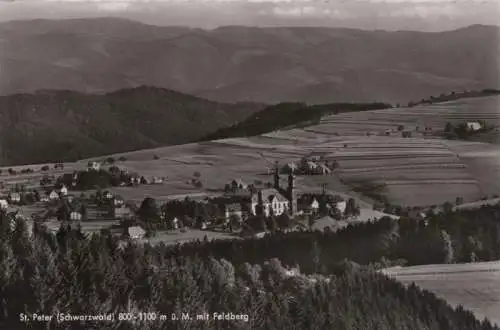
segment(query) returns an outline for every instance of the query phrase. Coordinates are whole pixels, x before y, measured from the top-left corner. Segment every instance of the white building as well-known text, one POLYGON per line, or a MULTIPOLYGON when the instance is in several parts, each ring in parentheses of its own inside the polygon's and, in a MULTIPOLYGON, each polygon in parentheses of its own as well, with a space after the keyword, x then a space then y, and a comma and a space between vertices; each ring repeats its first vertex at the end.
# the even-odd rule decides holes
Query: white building
POLYGON ((467 126, 469 130, 473 131, 477 131, 481 129, 482 127, 480 123, 476 122, 467 122, 467 126))
POLYGON ((127 229, 127 232, 131 239, 139 239, 144 237, 146 233, 144 229, 139 226, 132 226, 127 229))
POLYGON ((8 202, 6 202, 8 201, 4 199, 0 199, 0 210, 7 210, 9 206, 8 202))
POLYGON ((70 213, 70 220, 73 221, 81 221, 82 219, 82 214, 79 212, 78 212, 75 211, 70 213))
POLYGON ((100 169, 100 165, 99 163, 94 161, 89 161, 91 162, 88 162, 87 170, 92 171, 90 170, 99 171, 100 169))
POLYGON ((21 194, 17 192, 14 192, 9 195, 9 199, 11 203, 20 203, 21 199, 21 194))
POLYGON ((54 190, 50 193, 49 198, 51 200, 55 200, 59 199, 60 196, 59 195, 57 191, 54 190))
POLYGON ((62 196, 66 196, 68 194, 68 190, 66 186, 63 185, 61 189, 60 188, 60 193, 62 196))
POLYGON ((257 206, 259 203, 259 193, 261 194, 263 210, 264 214, 266 217, 270 216, 272 210, 273 214, 277 216, 282 214, 286 212, 290 208, 290 204, 289 200, 282 195, 278 190, 273 188, 269 189, 264 189, 257 193, 252 196, 251 207, 251 211, 253 215, 257 215, 257 206))
POLYGON ((338 202, 336 203, 336 207, 341 213, 345 213, 344 212, 346 208, 346 201, 340 201, 342 202, 338 202))

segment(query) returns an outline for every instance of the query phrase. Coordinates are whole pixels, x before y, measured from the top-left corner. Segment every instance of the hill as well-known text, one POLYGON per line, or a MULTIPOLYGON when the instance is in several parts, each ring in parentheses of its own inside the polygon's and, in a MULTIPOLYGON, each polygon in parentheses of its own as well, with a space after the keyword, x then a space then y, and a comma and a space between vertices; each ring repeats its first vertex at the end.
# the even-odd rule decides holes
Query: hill
POLYGON ((0 97, 0 164, 5 165, 75 160, 87 157, 154 147, 162 145, 179 144, 190 142, 218 129, 242 120, 254 112, 261 109, 261 105, 251 104, 222 104, 167 90, 151 87, 132 88, 100 95, 92 95, 69 91, 42 91, 31 94, 18 94, 0 97))
POLYGON ((391 108, 390 104, 379 103, 363 104, 351 104, 343 103, 331 104, 308 106, 303 103, 281 103, 266 108, 255 113, 243 121, 229 127, 222 128, 206 136, 201 140, 208 140, 223 139, 233 137, 255 136, 281 129, 309 126, 319 123, 322 117, 327 115, 351 112, 373 110, 391 108))
POLYGON ((499 87, 498 62, 499 50, 495 41, 499 33, 499 27, 477 25, 457 30, 437 33, 370 31, 336 28, 313 28, 295 27, 261 28, 232 26, 206 30, 177 27, 157 27, 122 19, 102 18, 93 19, 14 21, 0 24, 0 65, 4 78, 0 82, 0 95, 34 91, 42 88, 55 89, 68 89, 83 92, 105 92, 144 85, 158 86, 222 102, 251 101, 268 103, 291 102, 305 102, 311 104, 339 102, 365 102, 384 101, 395 103, 426 98, 437 93, 499 87))

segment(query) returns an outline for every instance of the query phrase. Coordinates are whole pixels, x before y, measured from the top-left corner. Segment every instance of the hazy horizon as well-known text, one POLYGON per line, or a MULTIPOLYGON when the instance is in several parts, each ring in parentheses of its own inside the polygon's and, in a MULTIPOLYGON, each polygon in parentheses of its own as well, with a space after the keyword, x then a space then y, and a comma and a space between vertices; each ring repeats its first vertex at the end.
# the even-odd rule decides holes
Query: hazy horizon
POLYGON ((367 30, 406 30, 432 32, 452 30, 478 24, 483 25, 498 25, 500 10, 499 3, 495 0, 333 0, 205 0, 20 0, 0 0, 0 22, 40 19, 56 20, 112 17, 130 19, 142 23, 159 26, 184 26, 196 28, 211 29, 228 26, 278 27, 283 26, 306 27, 330 27, 351 28, 367 30))

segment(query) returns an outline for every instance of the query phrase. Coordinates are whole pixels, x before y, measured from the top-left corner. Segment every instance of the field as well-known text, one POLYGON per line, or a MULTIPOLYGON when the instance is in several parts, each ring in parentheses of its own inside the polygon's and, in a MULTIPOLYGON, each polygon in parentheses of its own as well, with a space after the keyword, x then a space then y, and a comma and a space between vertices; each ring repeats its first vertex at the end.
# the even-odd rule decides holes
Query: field
MULTIPOLYGON (((138 202, 148 195, 161 200, 190 195, 201 197, 219 192, 232 179, 239 178, 248 183, 273 181, 267 172, 277 159, 282 163, 294 161, 313 152, 325 154, 326 159, 336 159, 341 167, 335 175, 297 177, 298 190, 317 190, 321 184, 327 184, 327 190, 356 197, 365 207, 369 207, 371 200, 352 192, 350 185, 354 182, 383 182, 387 184, 387 196, 391 202, 398 204, 427 206, 455 200, 456 196, 462 196, 465 202, 475 201, 485 195, 500 194, 500 146, 485 143, 444 140, 434 137, 424 137, 402 138, 397 131, 398 124, 406 128, 430 126, 435 130, 442 129, 447 121, 454 123, 462 121, 483 119, 492 124, 499 124, 498 97, 488 97, 460 100, 441 104, 334 115, 324 118, 319 125, 298 129, 274 132, 255 137, 230 139, 145 150, 113 155, 115 160, 124 155, 128 160, 116 164, 139 173, 147 178, 155 176, 168 178, 162 185, 146 185, 135 188, 121 187, 113 189, 126 199, 138 202), (196 188, 190 183, 195 171, 201 174, 202 188, 196 188), (383 136, 385 131, 391 129, 397 132, 390 136, 383 136)), ((8 185, 17 182, 35 182, 43 176, 40 172, 23 175, 10 176, 4 172, 0 179, 8 185)), ((87 159, 76 163, 65 163, 65 172, 85 168, 87 159)), ((35 170, 42 165, 32 165, 35 170)))
POLYGON ((465 308, 471 310, 478 318, 482 319, 486 317, 500 326, 500 262, 496 261, 494 262, 486 262, 466 264, 448 265, 430 265, 398 268, 398 267, 386 269, 382 272, 392 277, 405 284, 409 284, 413 282, 422 288, 433 292, 438 296, 446 300, 453 306, 461 305, 465 308))

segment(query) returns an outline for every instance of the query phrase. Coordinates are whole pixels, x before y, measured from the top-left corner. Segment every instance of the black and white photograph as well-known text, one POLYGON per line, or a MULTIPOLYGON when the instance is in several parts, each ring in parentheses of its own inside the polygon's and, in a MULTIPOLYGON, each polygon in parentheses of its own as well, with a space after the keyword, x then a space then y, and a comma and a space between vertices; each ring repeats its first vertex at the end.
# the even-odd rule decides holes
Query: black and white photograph
POLYGON ((157 330, 500 330, 500 0, 0 0, 0 330, 157 330))

